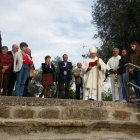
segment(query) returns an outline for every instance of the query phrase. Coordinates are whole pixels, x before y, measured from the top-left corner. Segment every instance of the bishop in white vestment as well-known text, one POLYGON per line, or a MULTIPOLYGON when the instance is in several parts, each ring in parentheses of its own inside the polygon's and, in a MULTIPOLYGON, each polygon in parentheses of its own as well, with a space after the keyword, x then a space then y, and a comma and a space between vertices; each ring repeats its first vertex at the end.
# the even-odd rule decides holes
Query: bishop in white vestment
POLYGON ((119 49, 115 48, 113 51, 114 56, 109 59, 107 65, 108 71, 109 69, 112 73, 110 77, 111 79, 111 84, 112 96, 112 100, 115 101, 120 101, 122 100, 122 96, 121 92, 122 92, 121 90, 119 78, 115 78, 115 74, 117 73, 117 69, 119 65, 119 61, 121 58, 121 56, 119 56, 119 49))
POLYGON ((84 72, 83 80, 84 94, 83 99, 86 100, 92 99, 100 101, 102 100, 102 95, 100 94, 105 91, 104 82, 105 78, 105 74, 107 67, 107 66, 103 61, 103 60, 97 57, 97 51, 96 47, 93 46, 90 48, 90 52, 91 58, 85 60, 85 62, 82 67, 85 73, 84 72), (93 66, 94 67, 89 67, 89 63, 92 62, 96 62, 97 60, 97 65, 93 66))

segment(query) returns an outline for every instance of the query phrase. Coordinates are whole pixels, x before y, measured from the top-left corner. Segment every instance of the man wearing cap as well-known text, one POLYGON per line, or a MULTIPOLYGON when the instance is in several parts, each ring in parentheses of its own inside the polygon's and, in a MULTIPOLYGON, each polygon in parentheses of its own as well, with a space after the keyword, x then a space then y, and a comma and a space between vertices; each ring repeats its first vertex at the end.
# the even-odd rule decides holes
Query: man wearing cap
POLYGON ((83 79, 83 86, 85 89, 84 95, 83 99, 86 100, 96 100, 101 101, 102 99, 101 93, 105 91, 104 84, 106 68, 107 68, 106 64, 103 61, 103 60, 97 57, 97 48, 95 46, 91 46, 90 51, 89 49, 90 53, 90 58, 85 60, 85 64, 84 62, 82 69, 83 68, 85 72, 83 79))

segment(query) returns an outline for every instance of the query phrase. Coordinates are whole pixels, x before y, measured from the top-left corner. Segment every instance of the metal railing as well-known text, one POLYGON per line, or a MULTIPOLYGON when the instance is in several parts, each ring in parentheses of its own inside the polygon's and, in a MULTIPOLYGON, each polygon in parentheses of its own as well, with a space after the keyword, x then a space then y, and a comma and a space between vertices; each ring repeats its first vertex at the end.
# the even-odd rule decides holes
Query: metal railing
POLYGON ((129 75, 129 71, 130 67, 137 68, 139 68, 140 70, 140 67, 131 63, 129 63, 125 65, 126 67, 126 77, 127 87, 126 91, 127 89, 127 101, 129 102, 130 101, 129 96, 129 85, 130 85, 140 90, 140 87, 136 85, 131 82, 130 82, 129 78, 130 80, 129 75))

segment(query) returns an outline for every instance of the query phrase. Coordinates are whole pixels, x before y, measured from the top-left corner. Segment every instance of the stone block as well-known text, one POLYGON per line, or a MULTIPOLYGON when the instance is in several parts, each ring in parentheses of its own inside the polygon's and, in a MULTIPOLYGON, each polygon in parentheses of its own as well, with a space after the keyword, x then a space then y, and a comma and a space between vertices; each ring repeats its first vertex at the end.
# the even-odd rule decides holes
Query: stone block
POLYGON ((9 118, 10 116, 10 111, 8 107, 6 107, 2 106, 1 108, 0 106, 0 118, 9 118))
POLYGON ((120 120, 130 120, 131 115, 132 113, 131 112, 121 111, 115 111, 113 115, 115 119, 120 120))
POLYGON ((34 114, 34 111, 28 108, 23 108, 19 109, 16 109, 14 112, 14 118, 23 118, 24 119, 33 118, 34 114))
POLYGON ((65 109, 62 111, 62 118, 65 119, 76 119, 87 120, 85 119, 92 120, 106 120, 108 118, 108 114, 107 110, 99 108, 79 108, 69 107, 65 109))
POLYGON ((137 114, 136 117, 139 123, 140 123, 140 114, 137 114))
POLYGON ((54 119, 58 119, 59 117, 59 110, 58 109, 50 108, 48 109, 44 109, 38 112, 38 117, 40 118, 44 118, 51 119, 49 118, 54 119))

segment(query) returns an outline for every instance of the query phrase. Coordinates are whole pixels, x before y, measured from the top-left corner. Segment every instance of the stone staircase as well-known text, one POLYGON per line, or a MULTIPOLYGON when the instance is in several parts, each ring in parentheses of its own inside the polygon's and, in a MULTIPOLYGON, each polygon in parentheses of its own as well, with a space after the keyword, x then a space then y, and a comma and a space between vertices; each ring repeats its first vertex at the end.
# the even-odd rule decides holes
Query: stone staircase
POLYGON ((140 105, 124 103, 116 102, 108 102, 86 101, 71 100, 51 99, 30 98, 16 97, 2 97, 1 95, 0 100, 0 140, 3 139, 38 139, 45 140, 43 139, 52 140, 56 140, 60 139, 67 140, 140 140, 140 105))

